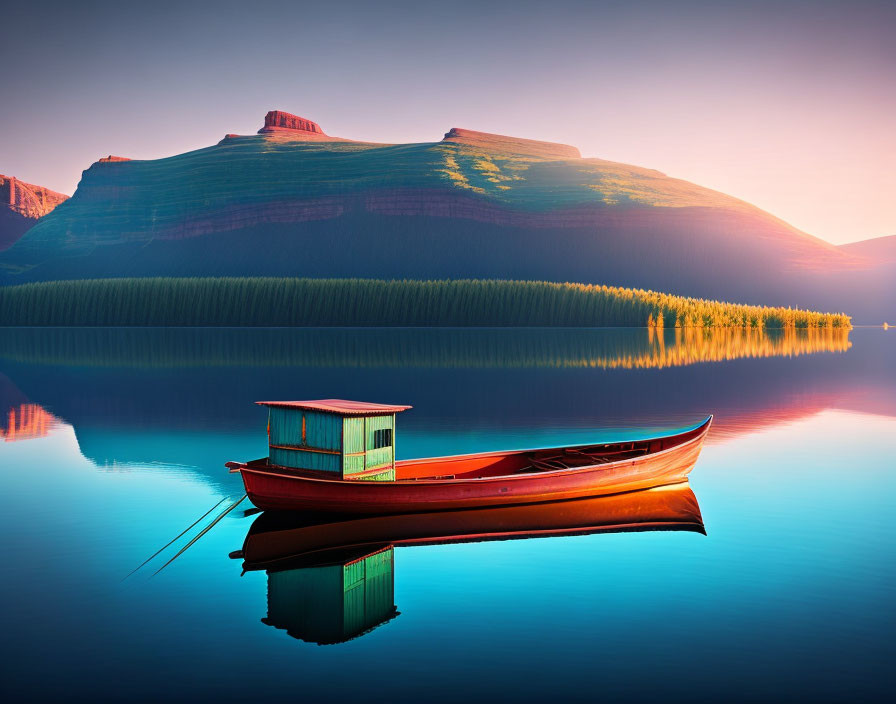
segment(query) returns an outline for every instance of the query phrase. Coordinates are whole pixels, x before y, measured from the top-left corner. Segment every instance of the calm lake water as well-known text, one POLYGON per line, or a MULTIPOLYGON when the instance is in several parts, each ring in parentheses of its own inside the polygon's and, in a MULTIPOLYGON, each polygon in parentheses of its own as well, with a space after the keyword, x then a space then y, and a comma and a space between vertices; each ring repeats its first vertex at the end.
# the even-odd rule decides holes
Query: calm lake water
MULTIPOLYGON (((3 688, 9 700, 246 700, 266 697, 304 701, 625 700, 635 701, 878 700, 892 693, 896 656, 896 336, 892 330, 858 329, 847 334, 761 336, 730 332, 655 335, 646 330, 4 330, 0 332, 0 458, 6 503, 0 518, 7 543, 3 574, 3 688), (225 461, 266 455, 265 412, 253 400, 329 397, 415 405, 398 419, 397 453, 408 457, 634 437, 692 424, 713 412, 717 420, 688 485, 638 499, 638 508, 667 528, 670 513, 680 528, 389 548, 388 544, 328 559, 327 565, 279 561, 266 571, 239 554, 250 531, 263 542, 272 523, 244 501, 166 568, 153 574, 243 491, 240 479, 223 468, 225 461), (179 540, 128 577, 139 565, 214 507, 179 540)), ((633 506, 626 497, 594 507, 597 518, 633 506)))

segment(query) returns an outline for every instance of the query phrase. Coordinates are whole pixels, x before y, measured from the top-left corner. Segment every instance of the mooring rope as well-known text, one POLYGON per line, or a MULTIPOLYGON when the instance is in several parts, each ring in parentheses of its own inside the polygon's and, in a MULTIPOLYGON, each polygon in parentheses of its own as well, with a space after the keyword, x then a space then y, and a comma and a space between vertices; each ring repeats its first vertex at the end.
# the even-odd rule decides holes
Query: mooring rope
POLYGON ((245 493, 243 496, 227 508, 206 527, 164 564, 159 569, 154 572, 152 576, 156 575, 169 565, 197 541, 245 499, 248 497, 245 493))
POLYGON ((161 548, 143 562, 124 577, 121 581, 125 580, 147 564, 188 532, 198 524, 220 505, 230 497, 225 497, 220 500, 194 522, 161 548))

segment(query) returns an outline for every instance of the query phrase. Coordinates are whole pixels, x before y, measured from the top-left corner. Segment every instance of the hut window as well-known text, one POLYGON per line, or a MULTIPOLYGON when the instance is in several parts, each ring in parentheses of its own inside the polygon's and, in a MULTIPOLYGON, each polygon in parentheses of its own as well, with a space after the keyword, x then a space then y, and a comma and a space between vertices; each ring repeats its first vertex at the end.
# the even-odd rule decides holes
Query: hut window
POLYGON ((392 446, 392 428, 375 430, 373 434, 373 449, 377 449, 392 446))

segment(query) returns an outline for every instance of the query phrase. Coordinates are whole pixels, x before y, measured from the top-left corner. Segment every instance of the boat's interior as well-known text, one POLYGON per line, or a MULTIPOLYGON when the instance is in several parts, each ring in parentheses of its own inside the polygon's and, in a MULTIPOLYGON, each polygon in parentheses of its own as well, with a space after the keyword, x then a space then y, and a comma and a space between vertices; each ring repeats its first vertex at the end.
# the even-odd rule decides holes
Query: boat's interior
POLYGON ((396 463, 396 479, 468 479, 528 473, 537 473, 606 464, 619 460, 630 459, 650 453, 651 440, 579 447, 553 448, 530 451, 459 456, 402 461, 396 463))
POLYGON ((687 442, 705 431, 705 424, 679 434, 644 440, 542 449, 504 453, 489 453, 400 461, 396 463, 396 480, 469 479, 546 472, 607 464, 658 452, 687 442))

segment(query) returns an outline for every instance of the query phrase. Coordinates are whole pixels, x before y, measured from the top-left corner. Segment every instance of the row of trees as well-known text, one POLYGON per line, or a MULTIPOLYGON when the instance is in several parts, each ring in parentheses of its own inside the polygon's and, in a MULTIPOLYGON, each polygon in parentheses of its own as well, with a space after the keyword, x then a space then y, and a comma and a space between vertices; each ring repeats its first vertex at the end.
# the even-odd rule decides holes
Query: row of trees
POLYGON ((636 294, 654 308, 648 319, 648 326, 685 328, 700 327, 737 327, 770 329, 851 328, 851 318, 843 313, 832 314, 787 307, 772 307, 735 304, 718 301, 683 297, 649 291, 636 290, 636 294))
POLYGON ((132 278, 33 283, 0 289, 0 325, 81 326, 575 326, 671 327, 828 328, 850 328, 849 316, 791 309, 740 305, 618 287, 532 281, 462 280, 419 281, 399 280, 276 278, 132 278))

